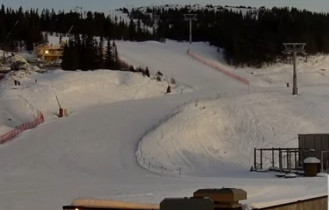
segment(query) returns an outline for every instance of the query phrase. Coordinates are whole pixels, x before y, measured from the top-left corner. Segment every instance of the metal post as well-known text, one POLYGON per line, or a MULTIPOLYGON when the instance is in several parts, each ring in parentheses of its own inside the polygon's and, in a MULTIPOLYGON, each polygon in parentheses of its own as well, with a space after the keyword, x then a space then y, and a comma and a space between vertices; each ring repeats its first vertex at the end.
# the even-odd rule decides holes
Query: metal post
POLYGON ((293 90, 292 94, 294 95, 298 95, 297 82, 297 78, 296 65, 296 61, 297 53, 295 50, 293 53, 293 61, 294 59, 293 64, 293 90))
POLYGON ((195 14, 184 14, 185 20, 188 21, 189 21, 189 42, 191 45, 192 41, 192 21, 196 21, 197 20, 196 16, 198 15, 195 14))
POLYGON ((192 19, 189 19, 189 42, 191 45, 192 41, 192 19))
POLYGON ((283 43, 285 49, 283 52, 283 53, 288 55, 293 54, 293 86, 292 95, 296 95, 298 94, 297 79, 297 60, 296 62, 297 57, 297 53, 305 55, 304 46, 305 48, 306 43, 283 43))

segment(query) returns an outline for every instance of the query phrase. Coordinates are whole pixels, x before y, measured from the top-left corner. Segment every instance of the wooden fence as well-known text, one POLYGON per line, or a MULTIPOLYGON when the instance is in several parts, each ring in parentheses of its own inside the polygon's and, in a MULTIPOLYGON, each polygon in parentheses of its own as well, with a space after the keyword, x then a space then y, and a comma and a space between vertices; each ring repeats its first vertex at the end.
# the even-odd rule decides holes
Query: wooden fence
POLYGON ((303 165, 303 159, 301 159, 301 154, 306 154, 310 153, 305 149, 301 148, 254 148, 254 160, 253 167, 255 170, 259 169, 270 168, 270 167, 275 168, 279 168, 281 172, 282 170, 286 170, 290 171, 291 169, 295 170, 302 169, 303 165))

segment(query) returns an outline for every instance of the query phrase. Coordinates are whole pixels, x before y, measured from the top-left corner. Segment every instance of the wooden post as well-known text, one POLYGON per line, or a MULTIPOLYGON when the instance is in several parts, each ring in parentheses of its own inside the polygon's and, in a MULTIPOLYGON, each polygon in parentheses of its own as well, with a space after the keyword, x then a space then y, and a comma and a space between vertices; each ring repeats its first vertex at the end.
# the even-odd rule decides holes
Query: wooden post
POLYGON ((258 169, 256 168, 257 166, 257 159, 255 158, 257 158, 256 154, 257 156, 256 152, 257 154, 257 150, 258 149, 254 148, 254 170, 258 169))
POLYGON ((291 151, 292 150, 288 149, 288 155, 289 165, 289 169, 290 171, 292 167, 291 156, 291 151))
POLYGON ((305 154, 304 149, 300 148, 299 148, 298 152, 299 150, 298 159, 298 166, 302 166, 303 168, 303 164, 302 160, 305 154))
POLYGON ((281 172, 282 170, 282 152, 280 147, 279 149, 279 166, 281 172))
POLYGON ((260 148, 260 169, 263 169, 263 153, 262 155, 263 151, 262 148, 261 150, 260 148))
POLYGON ((295 150, 295 156, 294 154, 295 158, 295 168, 296 170, 298 166, 297 157, 297 150, 295 150))
POLYGON ((274 167, 275 166, 274 161, 274 148, 272 146, 272 167, 274 167))
POLYGON ((286 151, 286 166, 288 170, 289 168, 288 163, 289 165, 288 156, 288 148, 286 151))

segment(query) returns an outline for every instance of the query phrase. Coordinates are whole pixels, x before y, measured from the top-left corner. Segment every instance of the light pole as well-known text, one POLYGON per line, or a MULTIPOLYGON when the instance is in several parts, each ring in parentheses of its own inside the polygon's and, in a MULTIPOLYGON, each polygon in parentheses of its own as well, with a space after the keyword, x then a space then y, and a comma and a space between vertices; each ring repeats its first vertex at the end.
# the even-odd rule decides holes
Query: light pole
POLYGON ((296 60, 297 56, 297 52, 299 54, 305 54, 304 48, 306 44, 307 43, 283 43, 283 44, 285 48, 286 49, 282 52, 287 55, 293 54, 293 86, 292 95, 298 95, 297 80, 297 70, 296 72, 297 65, 296 60))
POLYGON ((185 21, 189 21, 189 42, 191 45, 192 41, 192 21, 196 21, 197 20, 196 16, 198 15, 195 14, 184 14, 184 17, 185 21))

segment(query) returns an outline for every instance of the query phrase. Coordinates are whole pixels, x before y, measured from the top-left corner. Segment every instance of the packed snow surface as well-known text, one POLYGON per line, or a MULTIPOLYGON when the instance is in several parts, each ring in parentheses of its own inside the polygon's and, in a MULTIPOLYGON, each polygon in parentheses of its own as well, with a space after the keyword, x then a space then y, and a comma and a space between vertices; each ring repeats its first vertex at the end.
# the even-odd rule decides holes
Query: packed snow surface
POLYGON ((46 123, 34 129, 23 133, 10 142, 0 146, 0 209, 12 209, 57 210, 78 198, 92 198, 134 201, 144 203, 158 203, 166 197, 187 197, 200 188, 237 187, 247 191, 248 199, 243 202, 246 208, 286 202, 327 194, 327 177, 298 177, 291 179, 277 178, 274 173, 263 173, 249 172, 254 147, 286 147, 297 146, 297 133, 326 133, 329 127, 328 97, 329 77, 329 58, 325 56, 310 57, 307 62, 302 60, 298 61, 299 96, 291 96, 291 88, 286 88, 286 82, 291 84, 292 68, 291 64, 280 64, 259 69, 237 69, 227 66, 216 50, 205 43, 190 44, 167 40, 167 43, 149 42, 116 42, 121 59, 135 66, 148 67, 151 73, 151 79, 135 73, 103 70, 69 72, 58 70, 41 73, 22 71, 7 75, 0 83, 0 114, 1 132, 5 132, 20 123, 32 119, 36 109, 46 114, 46 123), (188 48, 206 60, 249 80, 251 85, 246 85, 222 73, 195 60, 186 54, 188 48), (59 119, 56 115, 59 107, 56 96, 61 106, 68 109, 68 117, 59 119), (159 70, 164 74, 161 82, 152 79, 159 70), (173 93, 165 94, 168 83, 173 80, 173 93), (21 81, 21 86, 14 86, 14 78, 21 81))

